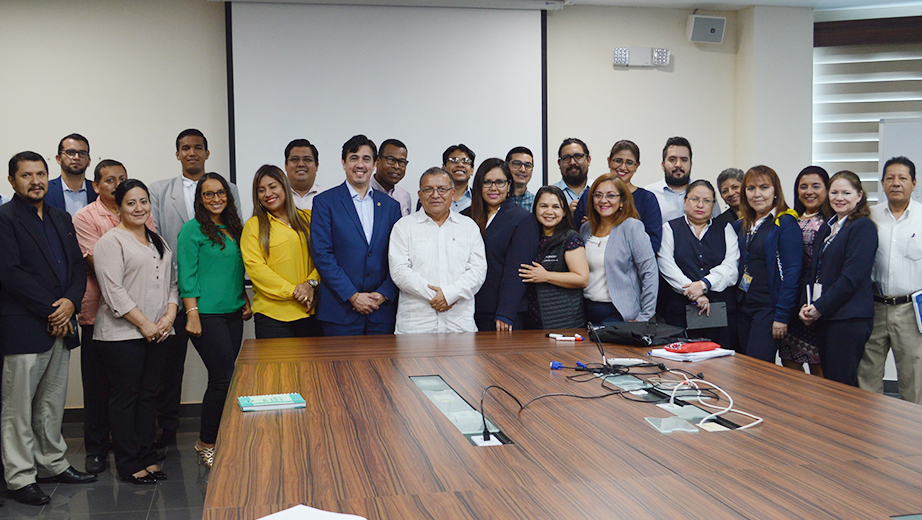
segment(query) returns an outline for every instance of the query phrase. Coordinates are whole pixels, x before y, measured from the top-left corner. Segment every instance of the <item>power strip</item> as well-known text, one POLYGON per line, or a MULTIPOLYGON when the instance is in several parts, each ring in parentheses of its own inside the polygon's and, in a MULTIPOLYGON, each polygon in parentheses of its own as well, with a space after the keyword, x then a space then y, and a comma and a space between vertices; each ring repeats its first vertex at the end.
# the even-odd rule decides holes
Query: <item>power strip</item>
POLYGON ((645 360, 637 358, 606 358, 607 364, 611 366, 635 366, 644 364, 649 362, 645 360))

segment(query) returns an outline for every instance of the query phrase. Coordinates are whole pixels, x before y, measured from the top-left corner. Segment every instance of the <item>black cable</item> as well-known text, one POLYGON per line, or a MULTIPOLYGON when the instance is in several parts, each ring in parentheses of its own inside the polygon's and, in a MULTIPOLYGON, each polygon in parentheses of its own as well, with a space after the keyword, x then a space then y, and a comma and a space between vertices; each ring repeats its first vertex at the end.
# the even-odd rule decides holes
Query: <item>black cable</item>
POLYGON ((484 412, 484 399, 486 395, 491 388, 496 388, 501 390, 512 398, 519 406, 520 411, 524 408, 521 402, 512 394, 504 388, 498 385, 489 385, 483 390, 480 402, 480 412, 482 417, 484 430, 483 437, 484 441, 490 441, 490 434, 486 424, 486 420, 484 412))

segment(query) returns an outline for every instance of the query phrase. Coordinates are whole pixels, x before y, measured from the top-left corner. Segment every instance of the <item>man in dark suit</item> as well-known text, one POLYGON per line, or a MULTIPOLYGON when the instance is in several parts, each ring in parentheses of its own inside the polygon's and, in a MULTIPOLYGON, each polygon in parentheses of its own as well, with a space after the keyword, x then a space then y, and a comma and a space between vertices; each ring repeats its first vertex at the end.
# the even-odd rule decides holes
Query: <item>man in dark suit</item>
POLYGON ((72 217, 81 208, 96 200, 97 196, 90 181, 85 178, 85 173, 91 162, 90 151, 88 140, 84 136, 74 133, 65 137, 59 142, 56 159, 61 168, 61 176, 49 182, 45 202, 50 206, 67 211, 72 217))
POLYGON ((47 190, 47 165, 41 156, 33 152, 20 152, 9 161, 9 180, 15 192, 13 200, 0 208, 0 305, 0 351, 3 355, 0 431, 5 478, 14 500, 31 505, 42 505, 52 500, 39 487, 37 482, 80 483, 95 481, 97 476, 76 471, 65 458, 66 445, 61 431, 67 384, 70 350, 78 345, 74 319, 86 287, 86 269, 70 217, 66 212, 47 205, 44 200, 47 190))
POLYGON ((316 196, 313 203, 311 226, 313 260, 321 277, 317 315, 326 336, 342 335, 393 334, 395 325, 397 289, 390 277, 388 266, 388 245, 392 227, 401 216, 400 205, 386 194, 371 189, 370 184, 377 155, 375 144, 364 135, 356 135, 343 145, 342 161, 347 181, 316 196))

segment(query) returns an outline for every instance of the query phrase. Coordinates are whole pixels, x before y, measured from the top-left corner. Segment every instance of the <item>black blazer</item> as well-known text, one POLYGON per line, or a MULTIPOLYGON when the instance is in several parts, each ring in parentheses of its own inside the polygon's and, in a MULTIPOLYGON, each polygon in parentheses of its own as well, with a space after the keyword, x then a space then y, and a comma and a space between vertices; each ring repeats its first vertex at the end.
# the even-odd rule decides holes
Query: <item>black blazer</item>
POLYGON ((824 251, 823 247, 825 239, 832 232, 829 223, 824 224, 818 231, 814 241, 814 251, 811 271, 812 275, 808 280, 808 285, 817 280, 822 284, 821 297, 813 302, 823 320, 839 320, 855 318, 874 318, 871 274, 878 245, 878 232, 873 222, 868 217, 861 217, 846 223, 824 251))
MULTIPOLYGON (((63 189, 63 179, 59 177, 48 182, 48 188, 44 201, 51 206, 66 211, 63 189)), ((94 189, 90 180, 85 180, 85 185, 87 196, 87 204, 95 201, 98 196, 94 189)))
POLYGON ((517 313, 527 311, 526 286, 519 275, 518 270, 521 264, 531 264, 537 256, 538 230, 537 221, 531 213, 522 208, 511 199, 507 199, 502 204, 491 225, 487 227, 483 237, 487 263, 487 272, 485 281, 475 298, 475 311, 495 314, 495 318, 503 317, 514 323, 517 313))
MULTIPOLYGON (((57 309, 51 305, 61 297, 68 298, 79 312, 86 285, 86 270, 84 260, 78 244, 70 215, 64 211, 44 204, 43 216, 50 219, 61 240, 67 268, 67 284, 63 287, 55 273, 45 237, 33 213, 32 206, 17 195, 11 202, 0 207, 0 350, 4 355, 47 352, 53 345, 56 339, 47 332, 48 316, 57 309)), ((67 349, 80 345, 77 336, 65 338, 67 349)))

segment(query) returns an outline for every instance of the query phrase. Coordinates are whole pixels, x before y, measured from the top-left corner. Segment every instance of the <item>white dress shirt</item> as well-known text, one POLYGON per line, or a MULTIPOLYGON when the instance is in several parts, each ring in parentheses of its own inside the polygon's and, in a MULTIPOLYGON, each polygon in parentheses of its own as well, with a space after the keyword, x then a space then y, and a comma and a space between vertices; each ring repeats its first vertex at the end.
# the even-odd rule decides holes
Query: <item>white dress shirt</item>
POLYGON ((313 198, 318 194, 325 190, 316 183, 314 183, 308 193, 302 196, 296 191, 292 190, 292 197, 297 209, 302 210, 311 210, 313 198))
POLYGON ((366 191, 364 198, 362 198, 349 182, 345 182, 347 187, 363 229, 366 238, 366 242, 370 244, 373 229, 374 217, 374 204, 370 186, 366 191))
MULTIPOLYGON (((667 223, 671 220, 681 217, 685 214, 684 206, 685 190, 679 191, 674 190, 663 180, 645 186, 644 188, 654 194, 658 201, 662 217, 662 222, 667 223)), ((712 212, 712 219, 720 215, 720 209, 716 200, 712 212)))
POLYGON ((194 206, 194 198, 197 182, 184 176, 182 177, 183 187, 183 193, 185 205, 187 212, 187 220, 191 220, 195 217, 194 206))
MULTIPOLYGON (((737 236, 734 232, 732 225, 725 225, 724 230, 726 249, 724 260, 718 265, 712 268, 704 277, 710 284, 710 291, 719 292, 735 285, 738 278, 738 264, 740 255, 737 236)), ((677 293, 684 293, 683 287, 693 282, 683 272, 675 262, 675 240, 671 225, 667 223, 663 226, 662 241, 657 259, 660 272, 663 277, 677 293)), ((711 226, 713 219, 708 222, 698 240, 703 240, 711 226)), ((686 223, 694 234, 694 226, 685 218, 686 223)))
POLYGON ((913 200, 897 221, 890 210, 888 202, 885 200, 871 207, 871 217, 877 226, 879 235, 879 241, 871 276, 876 292, 883 296, 891 297, 907 295, 922 289, 922 203, 913 200))
POLYGON ((487 269, 484 246, 479 227, 469 218, 452 211, 441 227, 422 210, 398 220, 391 233, 388 256, 392 280, 400 290, 395 333, 477 332, 474 320, 474 296, 485 281, 487 269), (447 303, 454 306, 446 312, 438 312, 430 306, 430 300, 437 295, 428 285, 440 287, 447 303))

